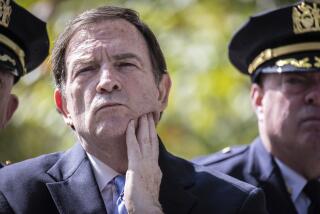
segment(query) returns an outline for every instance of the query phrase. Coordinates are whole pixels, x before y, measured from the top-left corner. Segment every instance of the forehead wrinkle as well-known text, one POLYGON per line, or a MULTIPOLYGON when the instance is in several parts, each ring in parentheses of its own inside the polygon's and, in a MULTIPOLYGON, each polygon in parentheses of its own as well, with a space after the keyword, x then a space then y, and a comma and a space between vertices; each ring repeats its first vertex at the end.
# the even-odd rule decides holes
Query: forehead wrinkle
POLYGON ((75 38, 74 40, 70 41, 70 49, 67 53, 66 58, 67 56, 66 64, 71 66, 72 68, 76 64, 80 62, 88 63, 88 62, 96 60, 97 55, 103 44, 100 40, 96 40, 95 38, 90 36, 90 37, 81 38, 81 34, 79 38, 75 38))
POLYGON ((97 41, 92 42, 90 41, 84 41, 84 42, 75 47, 74 49, 69 52, 70 57, 72 54, 73 58, 75 58, 74 62, 83 61, 88 61, 88 60, 93 58, 94 57, 94 53, 97 46, 98 46, 97 41))
POLYGON ((105 44, 109 47, 112 52, 113 47, 117 47, 121 52, 130 52, 138 50, 138 53, 141 53, 143 49, 148 55, 148 47, 144 37, 138 29, 133 25, 127 21, 123 19, 115 19, 111 20, 105 20, 92 25, 88 26, 87 30, 90 31, 91 35, 105 44), (129 47, 127 43, 131 44, 129 47))
POLYGON ((87 53, 91 50, 89 48, 93 46, 97 40, 95 37, 94 33, 88 26, 83 28, 82 28, 72 36, 66 49, 66 56, 68 56, 71 54, 69 53, 78 52, 82 53, 87 53))
POLYGON ((96 61, 97 60, 101 61, 105 54, 110 59, 116 60, 121 58, 124 59, 123 56, 134 55, 137 60, 143 65, 145 64, 142 59, 145 54, 149 61, 147 64, 151 63, 150 55, 148 47, 146 42, 141 33, 130 23, 125 20, 119 19, 114 20, 107 20, 89 25, 83 28, 76 33, 70 41, 67 50, 67 55, 66 65, 71 54, 77 54, 76 57, 72 57, 74 62, 73 63, 81 60, 89 59, 94 57, 96 61), (128 47, 128 43, 135 44, 128 47))

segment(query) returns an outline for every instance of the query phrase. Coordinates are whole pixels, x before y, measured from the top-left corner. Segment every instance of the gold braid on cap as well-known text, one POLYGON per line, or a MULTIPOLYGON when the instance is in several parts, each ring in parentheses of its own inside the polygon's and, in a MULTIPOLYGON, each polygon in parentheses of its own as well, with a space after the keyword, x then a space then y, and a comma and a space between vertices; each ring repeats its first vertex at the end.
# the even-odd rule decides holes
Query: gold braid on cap
POLYGON ((267 49, 261 52, 249 65, 248 70, 249 74, 252 74, 259 66, 265 62, 277 57, 293 53, 299 52, 320 50, 320 42, 309 42, 305 43, 301 43, 288 45, 275 48, 271 49, 267 49))
POLYGON ((6 54, 2 55, 0 53, 0 61, 6 62, 5 61, 11 62, 10 63, 14 66, 16 66, 16 61, 14 59, 7 55, 6 54))
POLYGON ((2 43, 12 50, 18 57, 19 60, 22 67, 22 74, 21 76, 26 74, 27 72, 27 70, 25 66, 25 53, 22 48, 20 48, 17 44, 7 37, 5 35, 1 34, 0 35, 0 43, 2 43))

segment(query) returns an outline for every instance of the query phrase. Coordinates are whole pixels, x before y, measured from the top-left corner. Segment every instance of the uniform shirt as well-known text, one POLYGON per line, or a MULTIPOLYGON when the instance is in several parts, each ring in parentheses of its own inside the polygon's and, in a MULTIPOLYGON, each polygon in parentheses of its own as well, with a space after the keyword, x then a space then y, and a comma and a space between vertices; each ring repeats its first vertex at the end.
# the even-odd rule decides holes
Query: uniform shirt
POLYGON ((117 188, 113 185, 108 185, 108 183, 112 181, 112 179, 119 175, 121 175, 120 174, 98 159, 92 155, 91 156, 88 152, 87 155, 92 166, 94 174, 101 194, 106 208, 107 209, 107 213, 114 213, 114 206, 117 199, 117 198, 114 197, 113 193, 115 192, 115 188, 117 188))
POLYGON ((289 167, 281 161, 279 159, 275 158, 275 160, 280 169, 282 175, 286 185, 288 191, 290 195, 298 214, 307 214, 308 212, 308 208, 311 202, 310 201, 308 197, 303 193, 303 189, 307 182, 307 180, 302 176, 289 167))

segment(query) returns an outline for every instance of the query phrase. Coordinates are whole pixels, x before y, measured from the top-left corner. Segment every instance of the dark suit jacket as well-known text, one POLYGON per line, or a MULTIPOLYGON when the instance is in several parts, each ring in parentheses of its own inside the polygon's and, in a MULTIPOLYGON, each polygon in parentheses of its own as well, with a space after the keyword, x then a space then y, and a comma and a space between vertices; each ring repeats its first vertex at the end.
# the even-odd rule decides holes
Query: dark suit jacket
POLYGON ((285 185, 282 175, 271 154, 267 152, 259 138, 257 138, 251 145, 234 147, 226 152, 220 152, 195 159, 193 162, 206 166, 212 171, 217 170, 219 171, 263 189, 265 193, 268 212, 272 214, 297 214, 296 210, 285 185))
MULTIPOLYGON (((12 213, 25 214, 30 213, 34 214, 39 213, 65 213, 72 214, 93 213, 91 214, 107 213, 100 193, 89 161, 86 154, 80 145, 76 144, 73 148, 64 153, 56 153, 42 156, 5 167, 0 170, 0 213, 12 213)), ((185 160, 176 157, 168 153, 161 143, 160 148, 159 162, 163 175, 160 193, 160 202, 164 212, 169 214, 204 213, 224 214, 239 213, 265 213, 264 197, 262 191, 252 186, 225 175, 218 173, 207 173, 202 166, 196 166, 185 160)))

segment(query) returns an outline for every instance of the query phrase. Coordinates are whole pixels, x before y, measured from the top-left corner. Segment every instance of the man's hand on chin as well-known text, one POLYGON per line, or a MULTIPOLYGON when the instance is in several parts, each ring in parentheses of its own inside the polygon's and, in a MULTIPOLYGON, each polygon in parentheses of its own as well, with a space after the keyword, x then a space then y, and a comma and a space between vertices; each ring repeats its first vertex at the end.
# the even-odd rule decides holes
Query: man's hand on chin
POLYGON ((140 117, 138 120, 137 132, 133 120, 130 121, 126 132, 126 137, 128 160, 128 169, 126 173, 126 180, 124 190, 124 197, 125 205, 129 214, 134 213, 140 213, 161 214, 163 213, 159 201, 159 195, 162 173, 158 164, 159 149, 159 145, 154 120, 152 114, 150 113, 140 117))

